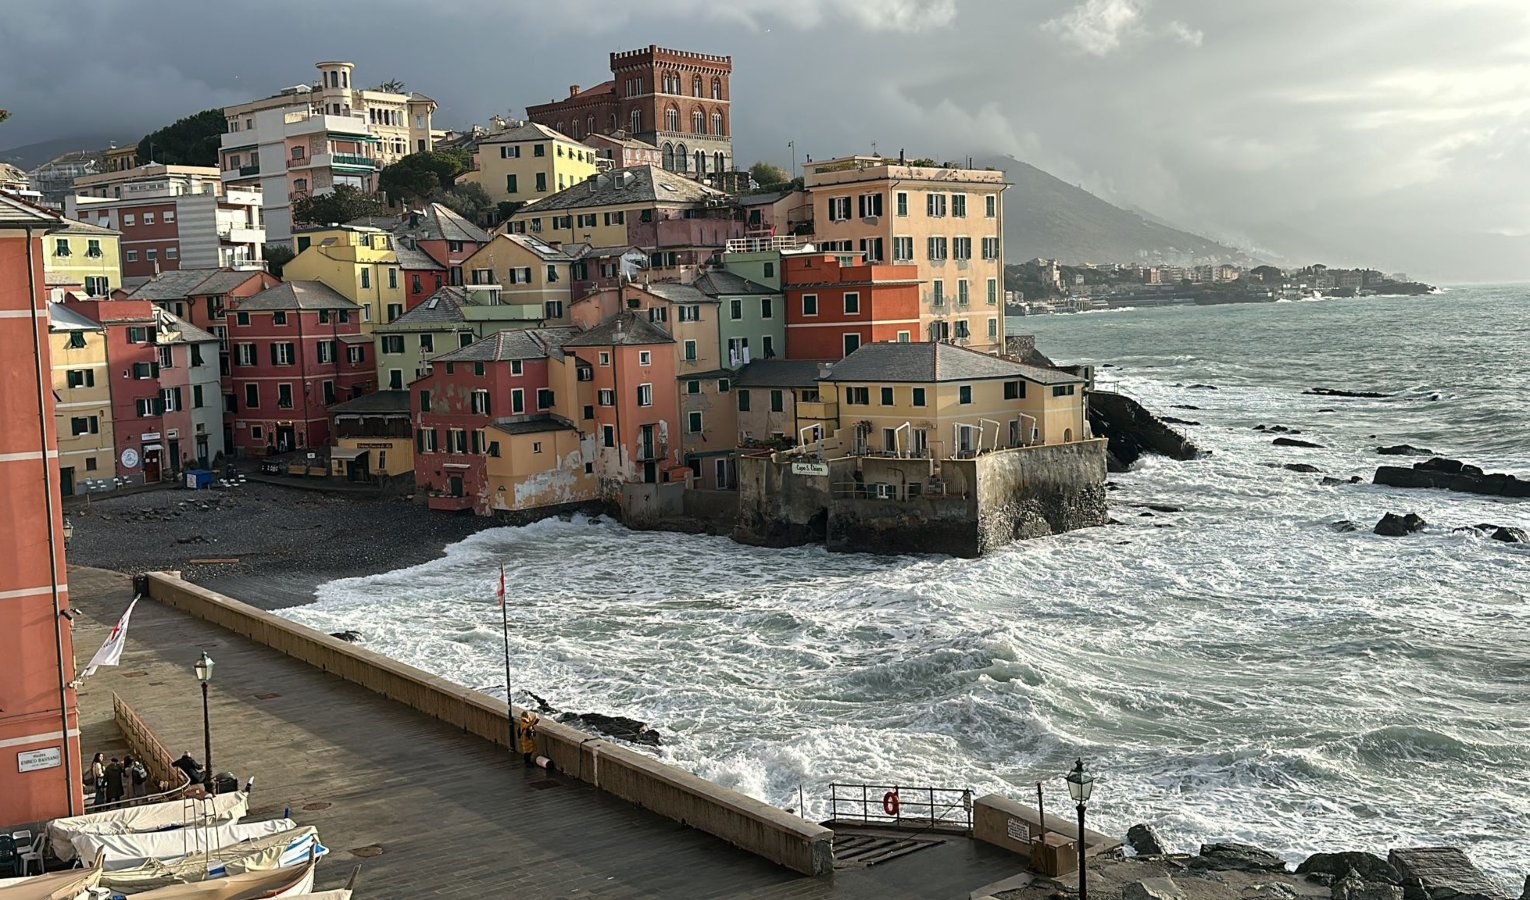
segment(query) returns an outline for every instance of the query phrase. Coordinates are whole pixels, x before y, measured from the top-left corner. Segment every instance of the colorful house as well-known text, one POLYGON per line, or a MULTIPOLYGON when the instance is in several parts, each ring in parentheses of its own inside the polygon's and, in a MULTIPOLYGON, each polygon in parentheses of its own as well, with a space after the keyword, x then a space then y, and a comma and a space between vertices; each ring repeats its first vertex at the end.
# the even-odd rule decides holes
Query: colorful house
POLYGON ((62 229, 48 233, 44 263, 45 278, 53 300, 64 300, 66 294, 78 293, 86 297, 105 298, 122 285, 121 236, 117 231, 69 219, 62 219, 62 229))
POLYGON ((380 229, 360 226, 332 226, 298 231, 294 235, 296 256, 284 266, 283 275, 288 281, 319 281, 361 308, 360 328, 363 334, 370 334, 376 325, 390 322, 403 315, 406 309, 405 279, 397 256, 393 249, 394 235, 380 229))
POLYGON ((477 152, 479 182, 494 201, 531 204, 581 182, 597 172, 597 151, 545 125, 527 122, 511 126, 480 141, 477 152))
POLYGON ((361 308, 322 283, 293 280, 249 297, 229 301, 231 358, 230 395, 225 399, 233 419, 233 449, 240 454, 266 455, 330 444, 328 408, 376 389, 376 372, 367 350, 372 340, 360 333, 361 308))
POLYGON ((536 329, 543 326, 543 308, 534 303, 508 303, 503 301, 503 289, 500 285, 470 284, 457 287, 445 286, 425 303, 409 311, 397 320, 378 327, 374 335, 379 384, 388 389, 399 390, 426 373, 428 361, 440 354, 450 352, 499 331, 536 329))
POLYGON ((409 391, 380 390, 328 407, 334 444, 329 451, 332 477, 359 482, 405 477, 412 483, 414 474, 414 442, 409 391))
POLYGON ((111 400, 116 466, 113 476, 139 483, 153 483, 169 477, 178 469, 179 457, 171 457, 166 450, 164 431, 165 402, 160 382, 159 309, 145 300, 87 300, 69 303, 69 308, 102 327, 106 348, 108 390, 111 400))
POLYGON ((833 415, 826 416, 819 383, 828 372, 828 363, 810 360, 775 359, 752 361, 736 374, 733 384, 739 447, 750 448, 768 445, 783 447, 793 446, 808 436, 815 426, 821 426, 817 433, 826 433, 837 421, 833 415))
POLYGON ((224 398, 221 383, 218 339, 210 333, 176 317, 164 309, 156 308, 156 342, 159 358, 159 373, 165 457, 176 474, 192 467, 206 469, 226 453, 223 423, 224 398))
POLYGON ((569 325, 569 305, 572 299, 574 257, 564 250, 533 237, 519 234, 500 234, 485 245, 463 265, 469 284, 498 286, 501 305, 522 310, 521 318, 553 325, 569 325))
POLYGON ((58 436, 60 492, 64 496, 95 489, 105 489, 115 485, 115 448, 105 327, 63 304, 49 303, 50 354, 52 361, 52 386, 56 399, 56 432, 58 436))
POLYGON ((860 262, 856 254, 813 254, 783 255, 783 291, 785 298, 786 342, 790 358, 833 360, 847 356, 863 345, 887 341, 909 342, 920 339, 920 285, 916 267, 867 264, 860 262))
POLYGON ((681 461, 678 435, 679 417, 673 337, 640 312, 627 309, 562 344, 564 352, 575 356, 589 367, 590 386, 595 396, 593 423, 596 435, 594 469, 603 497, 612 497, 622 483, 634 482, 655 483, 683 480, 691 471, 681 461))
MULTIPOLYGON (((447 284, 459 285, 464 282, 462 267, 466 260, 491 239, 490 235, 449 208, 439 203, 429 203, 421 210, 410 212, 403 221, 392 229, 398 245, 422 252, 448 272, 447 284)), ((410 287, 411 298, 421 293, 410 287)), ((428 297, 434 291, 428 291, 422 295, 428 297)))

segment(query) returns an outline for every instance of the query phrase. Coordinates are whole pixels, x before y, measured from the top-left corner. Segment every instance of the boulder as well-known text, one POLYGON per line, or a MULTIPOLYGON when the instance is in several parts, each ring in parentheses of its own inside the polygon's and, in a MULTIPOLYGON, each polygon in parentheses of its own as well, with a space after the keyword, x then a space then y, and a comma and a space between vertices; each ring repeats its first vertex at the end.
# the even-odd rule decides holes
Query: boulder
POLYGON ((1387 860, 1398 873, 1404 885, 1404 897, 1418 896, 1430 900, 1484 900, 1497 897, 1499 893, 1495 886, 1471 861, 1461 849, 1449 847, 1392 849, 1387 860))
POLYGON ((1400 516, 1394 513, 1386 513, 1373 528, 1373 532, 1377 535, 1399 537, 1415 533, 1423 529, 1428 524, 1423 518, 1413 513, 1400 516))
POLYGON ((1508 543, 1530 543, 1530 536, 1524 529, 1502 526, 1495 529, 1490 535, 1491 539, 1508 543))
POLYGON ((1273 445, 1278 446, 1302 448, 1321 449, 1322 445, 1312 442, 1300 439, 1287 437, 1279 437, 1272 441, 1273 445))
POLYGON ((1380 881, 1374 882, 1366 881, 1352 870, 1331 886, 1331 900, 1405 900, 1405 889, 1399 885, 1380 881))
POLYGON ((1435 456, 1434 451, 1406 444, 1389 446, 1379 446, 1376 451, 1379 455, 1422 456, 1435 456))
POLYGON ((1396 885, 1402 884, 1398 874, 1391 864, 1375 854, 1357 851, 1321 852, 1310 856, 1295 868, 1296 874, 1328 874, 1340 880, 1352 872, 1367 882, 1380 882, 1396 885))
POLYGON ((1354 532, 1359 530, 1359 525, 1351 520, 1339 520, 1329 524, 1329 527, 1336 532, 1345 533, 1354 532))
POLYGON ((1121 900, 1183 900, 1187 896, 1174 882, 1170 876, 1143 879, 1126 885, 1122 887, 1121 900))
POLYGON ((1196 405, 1182 404, 1172 405, 1171 408, 1194 411, 1200 411, 1202 408, 1196 405))
POLYGON ((1302 393, 1309 395, 1360 398, 1382 398, 1389 395, 1376 392, 1359 391, 1325 388, 1311 388, 1302 393))
POLYGON ((1200 854, 1189 861, 1190 867, 1200 869, 1226 869, 1255 872, 1272 871, 1285 871, 1285 864, 1278 856, 1268 851, 1250 845, 1234 842, 1219 842, 1201 845, 1200 854))
POLYGON ((1188 385, 1187 390, 1218 390, 1217 386, 1201 383, 1188 385))
POLYGON ((362 641, 362 634, 353 630, 348 630, 339 632, 330 633, 330 636, 346 642, 356 643, 362 641))
POLYGON ((1283 468, 1294 472, 1305 473, 1321 473, 1320 469, 1313 465, 1301 463, 1292 463, 1283 465, 1283 468))
POLYGON ((1147 509, 1162 513, 1178 513, 1183 511, 1181 507, 1162 504, 1147 504, 1147 509))
POLYGON ((1160 856, 1165 855, 1166 851, 1154 827, 1146 823, 1140 823, 1130 827, 1125 838, 1137 856, 1160 856))
POLYGON ((1183 419, 1173 416, 1165 415, 1160 417, 1161 421, 1166 423, 1187 426, 1200 426, 1202 423, 1198 421, 1183 419))
POLYGON ((1427 461, 1415 464, 1410 468, 1391 466, 1379 466, 1373 479, 1374 484, 1396 487, 1445 489, 1460 492, 1495 496, 1530 497, 1530 480, 1521 480, 1512 475, 1501 473, 1486 474, 1478 467, 1447 458, 1435 457, 1427 461))

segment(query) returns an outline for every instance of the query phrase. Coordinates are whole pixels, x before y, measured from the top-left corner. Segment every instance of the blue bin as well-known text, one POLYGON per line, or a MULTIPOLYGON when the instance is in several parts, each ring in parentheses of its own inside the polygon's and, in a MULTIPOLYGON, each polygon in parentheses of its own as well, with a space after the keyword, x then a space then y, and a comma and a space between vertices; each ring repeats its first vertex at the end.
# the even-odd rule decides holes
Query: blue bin
POLYGON ((212 484, 214 479, 214 473, 209 470, 186 470, 185 475, 185 481, 186 487, 195 490, 209 489, 212 484))

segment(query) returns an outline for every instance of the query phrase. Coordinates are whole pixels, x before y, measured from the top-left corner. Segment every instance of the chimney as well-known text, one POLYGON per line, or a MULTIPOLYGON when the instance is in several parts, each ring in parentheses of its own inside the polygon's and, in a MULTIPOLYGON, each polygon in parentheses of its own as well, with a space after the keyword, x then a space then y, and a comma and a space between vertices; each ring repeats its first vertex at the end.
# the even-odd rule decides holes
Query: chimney
POLYGON ((904 149, 900 148, 899 155, 899 165, 906 165, 906 157, 904 149))
POLYGON ((574 84, 569 86, 569 96, 572 97, 577 96, 580 92, 580 85, 574 84))

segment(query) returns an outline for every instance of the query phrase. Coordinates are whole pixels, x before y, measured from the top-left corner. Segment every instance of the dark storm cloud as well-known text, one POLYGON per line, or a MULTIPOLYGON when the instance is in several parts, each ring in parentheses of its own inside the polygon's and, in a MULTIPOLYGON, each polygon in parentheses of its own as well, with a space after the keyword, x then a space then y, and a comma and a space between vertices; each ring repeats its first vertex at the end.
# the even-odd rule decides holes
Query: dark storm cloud
POLYGON ((608 50, 654 43, 734 55, 735 139, 740 159, 790 162, 789 140, 804 158, 877 150, 952 157, 998 152, 1014 154, 1122 205, 1134 205, 1211 236, 1341 263, 1367 263, 1451 279, 1530 278, 1530 6, 1518 0, 1378 0, 1250 2, 1187 0, 652 0, 639 6, 601 0, 463 0, 433 4, 374 0, 365 12, 275 0, 254 7, 174 0, 14 5, 0 27, 0 103, 14 113, 0 134, 6 146, 73 134, 142 131, 199 109, 250 99, 314 77, 315 60, 353 59, 362 84, 397 78, 440 101, 439 125, 456 128, 602 81, 608 50))

